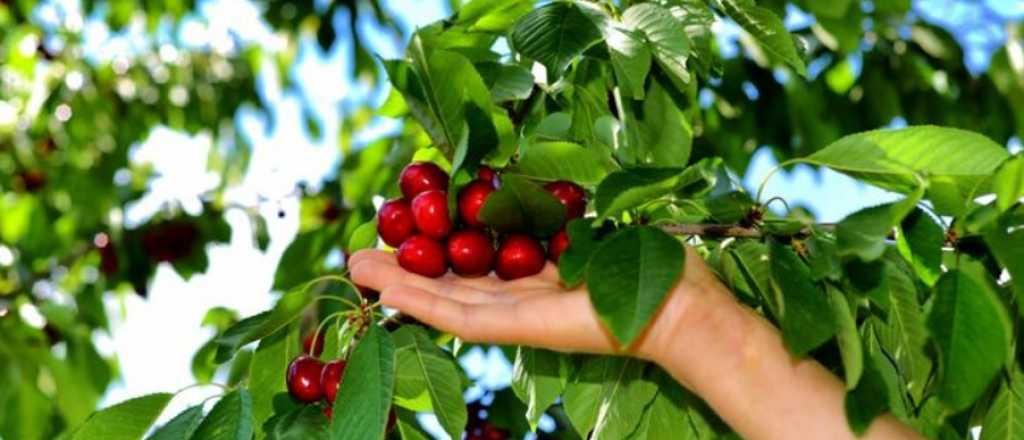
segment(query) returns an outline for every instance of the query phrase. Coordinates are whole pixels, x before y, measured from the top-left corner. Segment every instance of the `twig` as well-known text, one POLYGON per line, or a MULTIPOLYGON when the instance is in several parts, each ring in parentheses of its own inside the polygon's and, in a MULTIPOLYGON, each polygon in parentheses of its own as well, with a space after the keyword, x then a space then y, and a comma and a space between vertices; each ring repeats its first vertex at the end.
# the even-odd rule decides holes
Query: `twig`
MULTIPOLYGON (((766 232, 761 228, 736 224, 665 224, 658 226, 664 231, 673 235, 692 235, 712 237, 760 238, 770 235, 781 236, 803 236, 810 235, 811 231, 810 227, 805 227, 793 234, 774 234, 766 232)), ((827 231, 833 231, 835 228, 835 224, 826 224, 817 224, 816 226, 827 231)))

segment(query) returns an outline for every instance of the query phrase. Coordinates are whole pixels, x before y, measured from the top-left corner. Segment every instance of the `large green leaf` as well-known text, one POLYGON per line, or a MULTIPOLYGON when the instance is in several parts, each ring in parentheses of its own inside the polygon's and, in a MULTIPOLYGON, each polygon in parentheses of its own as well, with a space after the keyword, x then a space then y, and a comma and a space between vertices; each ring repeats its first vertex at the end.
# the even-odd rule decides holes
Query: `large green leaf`
POLYGON ((574 427, 581 437, 588 438, 586 434, 591 433, 590 438, 627 438, 639 425, 644 409, 656 396, 658 389, 654 383, 643 379, 647 363, 631 358, 602 356, 583 358, 580 366, 572 381, 567 384, 563 399, 565 410, 574 427))
POLYGON ((935 296, 931 311, 927 318, 927 325, 937 345, 940 363, 938 389, 938 395, 949 408, 955 411, 966 409, 983 393, 1007 358, 1010 342, 1010 322, 1000 300, 988 286, 987 281, 975 279, 971 273, 955 270, 942 274, 935 286, 935 296))
POLYGON ((626 118, 625 129, 627 137, 627 144, 618 150, 618 155, 626 164, 656 166, 685 166, 689 160, 692 144, 693 130, 685 115, 678 107, 666 89, 657 81, 651 81, 646 98, 642 101, 627 101, 624 106, 624 113, 626 118))
POLYGON ((376 324, 370 324, 349 359, 334 405, 334 417, 330 426, 330 440, 366 440, 383 438, 390 409, 395 380, 395 348, 391 336, 376 324))
POLYGON ((608 48, 611 64, 619 87, 626 96, 639 100, 644 98, 646 78, 650 70, 652 54, 650 50, 641 39, 643 36, 631 29, 625 28, 608 19, 602 28, 603 38, 608 48))
POLYGON ((595 203, 599 217, 615 216, 625 210, 636 207, 654 200, 673 191, 679 182, 682 170, 678 168, 631 168, 611 173, 598 185, 595 203))
POLYGON ((842 362, 845 381, 848 390, 852 389, 857 386, 864 369, 863 343, 860 337, 856 323, 855 316, 852 312, 848 301, 844 294, 839 290, 829 286, 827 290, 836 326, 836 337, 842 362))
POLYGON ((1024 378, 1019 370, 1015 370, 1010 380, 1005 381, 1000 388, 982 423, 982 428, 980 440, 1011 440, 1024 438, 1024 393, 1024 378))
POLYGON ((240 389, 231 392, 221 398, 199 425, 191 438, 193 440, 250 440, 253 436, 252 398, 247 390, 240 389))
POLYGON ((844 256, 855 256, 866 262, 876 260, 882 256, 886 248, 886 240, 893 230, 913 208, 923 192, 920 188, 909 197, 900 201, 866 208, 860 210, 843 219, 836 227, 836 243, 839 255, 844 256))
POLYGON ((783 338, 788 348, 794 355, 801 356, 830 339, 836 332, 836 324, 831 307, 825 294, 811 281, 809 269, 790 248, 773 240, 769 246, 769 251, 773 285, 782 301, 781 323, 783 338))
POLYGON ((137 440, 142 438, 159 416, 170 400, 173 395, 169 393, 156 393, 134 398, 117 404, 95 413, 74 433, 73 440, 137 440))
POLYGON ((533 0, 473 0, 459 8, 457 16, 457 23, 469 26, 470 31, 499 32, 505 32, 520 17, 530 11, 533 7, 533 0))
POLYGON ((897 237, 897 248, 902 256, 909 262, 920 279, 929 286, 933 286, 941 272, 942 248, 945 242, 945 233, 942 227, 930 216, 921 209, 915 209, 903 219, 899 227, 897 237))
POLYGON ((242 346, 269 336, 281 329, 299 317, 302 312, 314 300, 315 294, 311 282, 293 289, 282 296, 271 310, 245 318, 224 332, 221 336, 216 339, 217 348, 216 361, 222 363, 231 359, 242 346))
POLYGON ((1004 220, 990 226, 983 231, 984 240, 1000 265, 1004 267, 1011 278, 1011 285, 1017 299, 1018 313, 1024 317, 1024 229, 1018 228, 1009 233, 1010 227, 1004 220))
POLYGON ((620 230, 602 244, 591 258, 586 278, 591 301, 601 320, 621 344, 628 345, 645 329, 682 272, 685 255, 682 245, 678 240, 655 227, 642 226, 620 230))
POLYGON ((535 9, 520 19, 512 28, 509 38, 512 47, 521 54, 537 61, 544 65, 552 77, 560 76, 569 63, 592 45, 600 41, 602 35, 598 28, 579 4, 572 2, 553 2, 535 9))
POLYGON ((565 384, 567 374, 563 355, 544 349, 520 346, 517 351, 513 369, 512 388, 518 398, 528 406, 526 416, 532 430, 536 430, 539 421, 546 411, 557 399, 561 394, 565 384))
POLYGON ((923 396, 926 384, 932 371, 932 359, 927 355, 928 331, 926 327, 924 311, 919 302, 917 290, 913 280, 905 273, 893 264, 889 263, 883 266, 881 291, 885 297, 885 303, 888 304, 885 325, 876 325, 874 329, 882 345, 900 367, 901 373, 907 384, 908 391, 913 398, 920 400, 923 396))
POLYGON ((849 425, 855 434, 859 435, 863 434, 874 419, 889 409, 889 387, 878 364, 883 361, 878 359, 874 356, 868 356, 864 364, 864 369, 862 377, 855 388, 847 392, 845 399, 845 411, 849 425))
POLYGON ((807 162, 823 165, 885 189, 905 193, 913 191, 920 186, 915 174, 932 179, 951 179, 961 194, 973 194, 1009 155, 1005 149, 981 134, 953 128, 930 126, 915 126, 901 129, 888 129, 865 132, 844 137, 806 158, 807 162))
POLYGON ((296 406, 267 420, 263 425, 261 433, 268 440, 327 440, 327 433, 328 419, 324 413, 323 408, 317 405, 296 405, 296 406))
POLYGON ((608 152, 602 149, 593 147, 589 148, 570 142, 538 142, 525 144, 521 147, 519 161, 512 171, 543 180, 568 180, 583 185, 593 185, 598 183, 610 172, 618 168, 608 152))
POLYGON ((1003 211, 1007 210, 1021 199, 1024 195, 1024 156, 1018 155, 1004 162, 994 177, 992 187, 997 197, 996 202, 997 207, 1003 211))
POLYGON ((682 23, 675 19, 670 12, 662 7, 652 3, 641 3, 630 7, 623 13, 622 22, 629 28, 641 32, 645 38, 645 42, 653 55, 655 60, 664 71, 668 73, 678 86, 689 82, 690 75, 686 65, 691 43, 682 23))
POLYGON ((147 440, 174 440, 189 439, 200 423, 203 418, 203 409, 202 405, 197 405, 191 407, 180 413, 154 432, 147 440))
POLYGON ((458 437, 467 423, 466 406, 462 396, 461 379, 458 368, 451 355, 440 348, 433 342, 422 328, 414 326, 403 326, 392 335, 395 346, 395 400, 397 404, 411 409, 423 411, 432 410, 445 431, 454 438, 458 437), (425 401, 430 405, 425 408, 419 403, 425 401))
POLYGON ((704 420, 700 419, 689 403, 695 399, 683 387, 663 370, 655 369, 654 373, 649 375, 659 390, 655 397, 645 409, 643 416, 638 426, 628 438, 630 440, 669 440, 714 438, 715 434, 704 420))
MULTIPOLYGON (((281 373, 287 370, 289 364, 300 351, 296 326, 291 326, 279 330, 272 335, 261 340, 254 354, 249 374, 249 389, 252 395, 253 418, 256 426, 262 426, 272 413, 272 399, 275 394, 286 391, 285 375, 281 373)), ((258 432, 256 437, 262 437, 262 432, 258 432)))
POLYGON ((771 11, 765 8, 757 6, 753 0, 715 0, 714 3, 724 12, 759 42, 761 47, 773 57, 787 64, 800 74, 806 76, 806 67, 793 38, 786 29, 782 20, 771 11))
POLYGON ((574 219, 565 227, 569 238, 570 245, 559 258, 558 267, 561 280, 567 287, 574 287, 583 282, 590 259, 600 245, 595 236, 596 231, 591 227, 589 219, 574 219))
POLYGON ((502 102, 514 100, 524 100, 529 96, 534 86, 534 78, 529 69, 518 65, 503 64, 491 62, 477 64, 476 67, 490 91, 493 102, 502 102))
POLYGON ((559 201, 541 187, 522 176, 507 174, 502 176, 502 185, 500 189, 489 196, 478 216, 482 222, 502 232, 528 232, 544 237, 555 233, 565 221, 565 208, 559 201))

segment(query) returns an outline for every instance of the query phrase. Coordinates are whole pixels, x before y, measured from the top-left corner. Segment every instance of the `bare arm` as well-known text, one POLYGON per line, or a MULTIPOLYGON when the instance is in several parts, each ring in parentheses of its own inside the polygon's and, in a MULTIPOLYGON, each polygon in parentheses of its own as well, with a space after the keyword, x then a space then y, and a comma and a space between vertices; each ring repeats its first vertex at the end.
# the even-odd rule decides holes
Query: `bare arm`
MULTIPOLYGON (((738 302, 693 251, 689 249, 685 272, 645 333, 632 347, 616 347, 614 340, 602 327, 589 302, 585 287, 568 291, 560 287, 556 269, 550 263, 541 274, 507 283, 492 277, 465 279, 449 275, 435 280, 402 271, 391 254, 380 251, 362 251, 351 257, 350 266, 354 282, 381 291, 382 302, 433 326, 472 341, 538 346, 568 352, 609 353, 624 352, 658 363, 684 385, 704 399, 729 426, 747 439, 810 438, 855 439, 848 427, 844 410, 844 385, 814 359, 796 359, 787 352, 778 331, 771 324, 738 302)), ((862 439, 921 438, 913 431, 889 415, 876 419, 862 439)))

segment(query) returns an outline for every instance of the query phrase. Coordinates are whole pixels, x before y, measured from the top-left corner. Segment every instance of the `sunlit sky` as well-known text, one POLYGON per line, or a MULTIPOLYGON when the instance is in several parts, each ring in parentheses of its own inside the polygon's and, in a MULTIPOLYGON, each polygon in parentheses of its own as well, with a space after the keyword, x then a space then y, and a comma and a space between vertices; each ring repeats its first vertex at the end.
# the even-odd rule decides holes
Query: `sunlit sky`
MULTIPOLYGON (((351 83, 351 42, 341 39, 325 54, 310 37, 301 42, 297 63, 289 73, 301 90, 297 93, 280 89, 277 69, 262 69, 258 81, 258 93, 277 124, 268 134, 268 116, 252 109, 242 111, 236 121, 253 146, 251 164, 243 183, 227 192, 229 203, 259 208, 268 222, 271 241, 266 253, 254 248, 248 219, 239 209, 226 212, 233 234, 230 244, 208 246, 210 269, 186 282, 168 265, 159 266, 147 300, 131 295, 108 300, 107 306, 112 318, 112 334, 98 334, 97 343, 105 354, 117 356, 122 377, 104 397, 104 406, 145 393, 179 390, 194 383, 189 366, 194 351, 212 335, 199 325, 208 308, 226 306, 245 316, 270 308, 275 297, 269 293, 278 259, 298 230, 298 201, 293 190, 299 181, 315 185, 325 176, 334 173, 341 158, 336 145, 342 110, 367 101, 378 102, 386 94, 351 83), (303 105, 315 110, 324 128, 319 142, 308 135, 301 117, 303 105)), ((207 171, 206 164, 212 141, 208 135, 190 136, 160 127, 132 150, 132 161, 152 163, 160 177, 152 181, 150 193, 124 213, 127 224, 139 224, 167 203, 178 203, 191 212, 201 209, 199 195, 217 186, 218 176, 207 171)), ((914 8, 918 15, 937 24, 960 27, 956 38, 967 47, 967 63, 972 72, 982 72, 992 52, 1006 41, 1002 20, 1024 18, 1024 1, 991 0, 981 3, 938 0, 917 0, 914 8)), ((273 49, 283 44, 260 17, 260 11, 248 0, 199 0, 199 16, 189 20, 176 35, 164 30, 158 40, 182 46, 232 50, 235 39, 273 49)), ((784 195, 791 205, 810 206, 821 221, 834 221, 862 207, 890 200, 893 196, 830 171, 820 173, 808 167, 798 167, 794 172, 777 174, 766 187, 766 196, 784 195)), ((136 51, 146 41, 138 36, 142 26, 113 36, 100 20, 88 19, 83 23, 88 57, 99 61, 136 51)), ((393 0, 385 2, 407 32, 448 15, 447 0, 393 0)), ((496 353, 475 352, 468 354, 463 362, 471 377, 481 378, 484 387, 499 388, 508 384, 512 368, 496 353)), ((358 30, 383 58, 400 57, 403 42, 368 24, 358 30)), ((777 163, 764 149, 755 156, 743 185, 754 189, 777 163)), ((162 421, 218 390, 200 387, 177 396, 164 414, 162 421)), ((56 20, 61 11, 76 11, 76 0, 56 0, 38 11, 39 20, 56 20)), ((727 55, 734 53, 738 28, 728 23, 717 23, 720 44, 727 55)), ((359 144, 396 127, 396 121, 379 120, 373 129, 356 137, 359 144)), ((785 21, 792 30, 809 26, 813 19, 792 8, 785 21)), ((335 16, 339 36, 348 35, 348 19, 335 16)), ((174 46, 169 44, 160 56, 175 57, 174 46)), ((1012 148, 1020 149, 1019 139, 1012 148)))

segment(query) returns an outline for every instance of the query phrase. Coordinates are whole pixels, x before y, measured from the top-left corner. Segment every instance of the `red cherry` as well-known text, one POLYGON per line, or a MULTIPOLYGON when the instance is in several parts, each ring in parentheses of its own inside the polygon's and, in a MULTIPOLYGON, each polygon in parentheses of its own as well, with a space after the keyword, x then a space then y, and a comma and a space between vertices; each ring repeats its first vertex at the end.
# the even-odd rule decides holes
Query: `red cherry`
POLYGON ((320 379, 321 388, 323 389, 325 399, 330 406, 334 403, 346 365, 346 361, 340 359, 327 363, 324 367, 320 379))
POLYGON ((582 187, 574 183, 566 181, 555 181, 545 185, 544 188, 558 199, 566 208, 566 218, 569 220, 582 217, 586 210, 587 200, 586 194, 582 187))
POLYGON ((414 220, 417 228, 422 234, 434 239, 439 240, 444 239, 452 229, 453 225, 449 215, 447 195, 444 191, 431 190, 422 193, 414 198, 411 205, 414 220))
POLYGON ((408 165, 402 170, 399 180, 400 189, 406 199, 411 200, 422 192, 433 190, 447 190, 449 179, 448 175, 441 168, 435 164, 430 162, 415 162, 408 165))
POLYGON ((550 238, 548 245, 548 256, 549 260, 557 264, 561 255, 569 246, 569 238, 564 228, 550 238))
POLYGON ((400 246, 397 253, 397 259, 400 266, 408 271, 424 276, 434 278, 442 276, 447 270, 446 252, 440 243, 423 235, 415 235, 400 246))
POLYGON ((309 333, 303 340, 303 353, 308 354, 312 353, 312 356, 319 356, 322 354, 324 347, 324 338, 322 334, 316 337, 315 346, 314 345, 314 333, 309 333))
POLYGON ((391 433, 396 425, 397 420, 397 416, 396 412, 392 406, 389 412, 386 427, 386 433, 391 433))
POLYGON ((286 380, 289 392, 297 400, 308 403, 314 402, 320 399, 323 395, 323 391, 320 383, 320 379, 324 365, 321 361, 306 355, 300 355, 293 360, 290 364, 287 371, 286 380))
POLYGON ((491 238, 485 233, 477 229, 465 229, 454 232, 447 240, 447 255, 453 270, 457 274, 467 277, 485 276, 491 270, 494 259, 494 250, 491 238))
POLYGON ((460 216, 467 225, 474 227, 482 227, 486 226, 477 218, 481 209, 490 195, 495 189, 489 181, 478 180, 468 184, 460 191, 458 199, 458 208, 460 216))
POLYGON ((384 242, 390 246, 395 247, 400 246, 402 243, 416 232, 413 213, 409 204, 404 199, 394 199, 383 204, 378 212, 378 223, 377 227, 378 233, 384 242))
POLYGON ((329 405, 325 405, 323 409, 323 414, 326 416, 328 420, 332 420, 333 418, 333 407, 329 405))
POLYGON ((545 253, 543 248, 535 238, 525 234, 511 234, 504 238, 498 250, 495 266, 495 271, 499 278, 506 280, 516 279, 537 274, 543 269, 545 262, 545 253))
POLYGON ((499 186, 499 180, 497 172, 493 169, 483 164, 478 170, 477 176, 479 181, 487 182, 496 188, 499 186))

